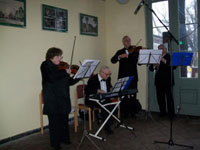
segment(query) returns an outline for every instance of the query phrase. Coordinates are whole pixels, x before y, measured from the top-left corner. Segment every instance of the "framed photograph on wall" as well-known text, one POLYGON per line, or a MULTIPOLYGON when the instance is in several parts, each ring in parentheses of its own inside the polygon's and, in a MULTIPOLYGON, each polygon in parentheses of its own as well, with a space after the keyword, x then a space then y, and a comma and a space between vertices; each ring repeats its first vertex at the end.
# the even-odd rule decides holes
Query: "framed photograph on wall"
POLYGON ((45 30, 50 30, 63 32, 67 32, 68 30, 68 10, 54 7, 52 6, 44 5, 43 3, 42 8, 42 28, 45 30))
POLYGON ((80 13, 80 34, 85 35, 98 36, 98 18, 94 16, 84 14, 80 13))
POLYGON ((25 27, 26 25, 26 1, 24 0, 0 0, 0 25, 14 26, 19 27, 25 27))

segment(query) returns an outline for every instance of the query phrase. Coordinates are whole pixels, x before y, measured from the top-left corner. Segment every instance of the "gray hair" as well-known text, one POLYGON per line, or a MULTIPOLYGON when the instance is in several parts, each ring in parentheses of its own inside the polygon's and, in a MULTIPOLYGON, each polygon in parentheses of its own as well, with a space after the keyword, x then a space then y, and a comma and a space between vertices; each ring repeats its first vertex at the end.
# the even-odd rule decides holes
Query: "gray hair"
POLYGON ((161 45, 157 45, 159 46, 157 47, 162 46, 167 49, 167 48, 164 44, 159 44, 161 45))
POLYGON ((125 35, 122 39, 123 42, 126 38, 131 38, 127 35, 125 35))
POLYGON ((109 69, 109 67, 105 65, 101 67, 99 71, 100 72, 106 69, 109 69))

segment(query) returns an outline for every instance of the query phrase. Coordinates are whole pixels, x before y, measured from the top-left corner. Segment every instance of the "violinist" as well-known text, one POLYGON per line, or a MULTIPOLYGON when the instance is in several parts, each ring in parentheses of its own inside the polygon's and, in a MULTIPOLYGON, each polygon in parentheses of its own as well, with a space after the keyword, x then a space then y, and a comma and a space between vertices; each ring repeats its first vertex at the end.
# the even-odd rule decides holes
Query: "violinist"
MULTIPOLYGON (((119 68, 118 75, 118 79, 121 78, 129 76, 133 76, 134 78, 129 88, 136 89, 137 89, 138 84, 138 76, 137 65, 139 53, 139 51, 134 51, 130 52, 130 50, 134 48, 131 44, 131 40, 129 36, 128 37, 127 35, 122 38, 122 42, 124 47, 116 52, 114 56, 111 58, 111 62, 114 64, 118 62, 119 62, 119 68)), ((123 100, 120 107, 121 107, 121 110, 122 116, 127 117, 130 113, 133 117, 134 115, 134 110, 133 110, 135 106, 133 106, 133 100, 136 99, 136 95, 135 93, 131 99, 125 98, 125 100, 123 100)))
POLYGON ((59 69, 58 66, 59 65, 62 58, 62 50, 58 48, 52 47, 53 48, 49 48, 46 54, 46 60, 42 62, 40 69, 41 69, 42 81, 42 92, 44 100, 43 114, 48 115, 49 127, 50 143, 52 147, 56 150, 60 150, 60 143, 70 144, 70 138, 68 124, 68 118, 69 114, 71 111, 71 106, 70 95, 69 86, 73 85, 79 81, 79 79, 75 79, 75 80, 70 77, 71 69, 59 69))
POLYGON ((166 106, 166 100, 167 102, 168 117, 173 117, 175 112, 174 109, 174 102, 172 92, 172 88, 174 84, 173 72, 174 66, 172 70, 171 67, 171 57, 169 53, 167 53, 167 48, 163 45, 165 44, 162 44, 158 46, 158 49, 164 50, 162 52, 162 57, 159 65, 150 65, 149 68, 150 71, 154 71, 155 69, 155 83, 156 89, 157 101, 159 106, 160 112, 160 117, 163 117, 167 115, 166 106), (167 99, 164 98, 166 97, 167 99))

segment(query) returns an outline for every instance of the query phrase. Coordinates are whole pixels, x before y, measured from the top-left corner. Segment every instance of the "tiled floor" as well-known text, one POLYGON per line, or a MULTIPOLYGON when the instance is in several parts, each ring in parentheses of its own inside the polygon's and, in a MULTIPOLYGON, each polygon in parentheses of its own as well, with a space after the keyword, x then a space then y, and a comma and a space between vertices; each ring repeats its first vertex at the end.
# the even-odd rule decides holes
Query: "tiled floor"
MULTIPOLYGON (((142 114, 136 118, 129 118, 123 121, 128 125, 133 126, 135 129, 134 134, 127 129, 119 128, 114 129, 114 134, 107 136, 102 130, 99 134, 107 139, 107 141, 101 141, 90 136, 92 142, 88 140, 87 136, 84 136, 84 139, 82 143, 80 143, 81 138, 83 135, 83 121, 80 121, 79 123, 78 133, 74 133, 74 129, 73 122, 70 122, 70 129, 72 145, 61 145, 63 150, 73 150, 77 149, 84 150, 98 150, 92 143, 93 141, 102 150, 167 150, 169 145, 167 144, 154 144, 155 140, 161 141, 168 142, 170 138, 170 122, 168 118, 158 118, 157 114, 153 114, 153 119, 149 118, 146 119, 146 114, 142 114), (80 144, 80 147, 77 146, 80 144)), ((173 122, 173 130, 172 134, 174 144, 182 144, 187 145, 194 146, 194 150, 200 150, 200 118, 196 117, 180 116, 176 116, 173 122)), ((44 135, 39 134, 41 133, 36 133, 18 140, 7 143, 0 146, 0 150, 51 150, 51 147, 49 145, 49 140, 48 129, 46 129, 44 135)), ((188 150, 189 148, 182 147, 174 145, 169 147, 169 149, 178 150, 188 150)), ((90 132, 95 132, 99 126, 94 122, 94 129, 90 132)))

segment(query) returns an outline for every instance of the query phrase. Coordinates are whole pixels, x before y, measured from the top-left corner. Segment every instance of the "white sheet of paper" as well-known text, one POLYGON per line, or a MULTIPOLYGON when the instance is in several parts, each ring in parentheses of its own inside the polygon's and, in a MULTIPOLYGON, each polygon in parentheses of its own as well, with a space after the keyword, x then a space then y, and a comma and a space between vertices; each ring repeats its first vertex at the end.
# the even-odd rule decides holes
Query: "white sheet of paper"
POLYGON ((129 77, 126 77, 118 79, 114 86, 112 90, 112 92, 119 92, 119 91, 124 89, 124 87, 129 79, 129 77))
POLYGON ((100 61, 98 60, 93 60, 85 59, 81 65, 79 69, 76 74, 75 73, 74 79, 79 78, 86 78, 90 77, 92 73, 93 73, 100 61))
POLYGON ((142 49, 141 51, 140 49, 139 55, 138 64, 160 64, 160 62, 162 54, 162 50, 146 49, 142 49))

